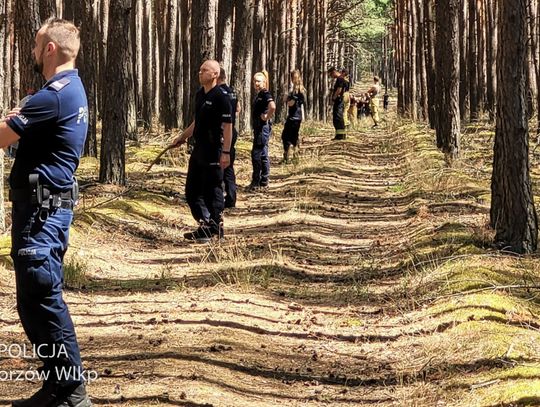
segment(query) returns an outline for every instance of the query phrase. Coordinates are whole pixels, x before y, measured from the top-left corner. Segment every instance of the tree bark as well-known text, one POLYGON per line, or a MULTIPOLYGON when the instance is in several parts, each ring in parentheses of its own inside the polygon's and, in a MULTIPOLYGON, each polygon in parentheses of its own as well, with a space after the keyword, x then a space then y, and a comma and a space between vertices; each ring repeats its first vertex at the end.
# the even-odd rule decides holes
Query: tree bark
POLYGON ((132 90, 132 51, 129 34, 131 6, 131 0, 112 0, 110 6, 110 20, 115 22, 109 25, 107 55, 116 57, 107 59, 105 67, 105 83, 108 91, 104 95, 102 140, 100 158, 100 173, 99 178, 100 182, 124 185, 126 180, 125 165, 125 142, 129 129, 129 105, 132 101, 130 94, 132 90))
POLYGON ((218 5, 218 22, 217 26, 216 57, 221 64, 228 76, 230 76, 231 71, 232 57, 232 39, 233 17, 233 12, 234 8, 233 4, 233 0, 219 0, 218 5))
POLYGON ((497 96, 497 111, 492 180, 491 224, 496 230, 495 241, 499 247, 518 253, 533 253, 537 248, 538 222, 533 200, 530 177, 528 136, 526 72, 527 50, 527 0, 500 0, 498 43, 502 45, 498 51, 497 76, 498 83, 497 96))
POLYGON ((194 113, 194 107, 192 101, 194 100, 196 92, 200 86, 198 75, 199 68, 204 61, 210 59, 215 59, 215 10, 216 0, 192 0, 191 45, 191 50, 198 50, 195 52, 190 52, 190 59, 191 77, 190 107, 188 115, 193 121, 194 113))
POLYGON ((87 94, 89 114, 88 131, 84 149, 84 155, 88 156, 97 157, 97 138, 96 134, 98 102, 97 98, 98 76, 97 67, 95 63, 98 59, 97 28, 98 26, 94 16, 94 10, 92 4, 93 0, 82 0, 73 3, 71 11, 73 21, 80 29, 81 46, 77 60, 77 65, 79 73, 87 94))
POLYGON ((253 4, 252 0, 234 0, 235 4, 236 20, 234 32, 234 42, 232 71, 231 82, 232 87, 236 90, 241 108, 238 120, 238 127, 240 133, 248 132, 250 128, 251 101, 250 97, 251 87, 251 64, 253 49, 252 25, 253 21, 253 4))
POLYGON ((35 36, 41 25, 41 20, 39 12, 39 4, 31 0, 19 0, 16 2, 15 15, 15 22, 19 56, 20 90, 19 99, 31 92, 39 90, 44 82, 42 76, 34 71, 34 59, 33 52, 35 36))
POLYGON ((470 120, 474 121, 478 119, 479 111, 478 88, 478 76, 477 63, 478 59, 477 54, 478 53, 477 46, 477 28, 476 21, 477 17, 476 0, 469 0, 469 22, 468 45, 468 65, 470 105, 470 120))
POLYGON ((497 0, 487 0, 487 50, 486 48, 487 55, 487 59, 486 63, 487 67, 487 77, 486 100, 486 109, 489 114, 490 121, 495 121, 495 108, 496 86, 497 86, 496 79, 496 58, 497 42, 496 19, 496 14, 497 0))
POLYGON ((436 0, 436 40, 437 90, 441 95, 441 104, 439 108, 438 125, 436 130, 441 144, 440 148, 445 153, 446 159, 450 162, 459 155, 460 145, 459 87, 460 70, 459 34, 459 14, 460 0, 436 0))
POLYGON ((153 40, 152 29, 153 25, 152 4, 152 0, 143 0, 143 10, 142 49, 147 58, 143 65, 142 96, 142 117, 145 129, 151 128, 153 120, 153 76, 153 71, 155 59, 152 50, 154 45, 153 40))
POLYGON ((175 70, 176 66, 177 31, 178 4, 177 0, 167 0, 166 5, 167 5, 165 19, 166 34, 164 52, 164 72, 162 76, 162 80, 163 92, 161 100, 161 120, 167 132, 173 128, 178 127, 178 118, 176 108, 176 74, 175 70))

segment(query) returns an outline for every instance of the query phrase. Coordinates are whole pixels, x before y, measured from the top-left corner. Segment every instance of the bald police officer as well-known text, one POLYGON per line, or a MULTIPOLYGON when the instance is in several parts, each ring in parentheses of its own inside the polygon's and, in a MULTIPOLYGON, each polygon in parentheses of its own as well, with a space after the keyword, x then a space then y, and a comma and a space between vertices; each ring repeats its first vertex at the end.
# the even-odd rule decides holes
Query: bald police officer
POLYGON ((0 148, 19 142, 16 158, 9 178, 12 207, 12 256, 15 269, 18 313, 25 331, 43 363, 42 371, 45 378, 42 388, 28 399, 12 402, 15 407, 87 407, 92 405, 86 394, 79 348, 70 313, 62 297, 63 275, 63 259, 68 245, 69 229, 73 215, 73 207, 77 199, 77 190, 73 175, 78 166, 88 128, 88 112, 86 95, 77 71, 74 67, 80 44, 79 31, 72 23, 59 19, 48 19, 36 34, 34 49, 35 67, 48 82, 20 109, 14 109, 0 125, 0 148))
POLYGON ((195 120, 187 129, 173 140, 172 145, 178 146, 184 143, 192 136, 196 142, 190 158, 185 189, 186 199, 191 210, 192 215, 199 224, 197 229, 183 235, 186 239, 201 242, 208 242, 214 237, 223 238, 222 214, 224 209, 223 180, 223 170, 230 165, 230 160, 232 137, 232 115, 229 97, 217 84, 220 68, 218 61, 208 60, 201 65, 199 72, 199 80, 202 87, 196 94, 195 105, 195 120))

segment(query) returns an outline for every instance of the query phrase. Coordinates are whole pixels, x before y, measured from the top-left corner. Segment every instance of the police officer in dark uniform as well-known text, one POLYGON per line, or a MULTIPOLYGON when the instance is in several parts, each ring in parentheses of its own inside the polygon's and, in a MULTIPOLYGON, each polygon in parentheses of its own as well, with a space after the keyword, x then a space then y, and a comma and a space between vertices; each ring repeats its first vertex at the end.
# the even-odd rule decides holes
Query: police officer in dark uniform
POLYGON ((62 297, 63 275, 63 259, 68 245, 69 229, 77 196, 76 184, 73 175, 78 166, 88 129, 88 112, 86 95, 74 63, 80 46, 79 31, 72 23, 59 19, 49 19, 36 34, 34 53, 36 70, 40 72, 48 82, 21 109, 14 109, 0 125, 0 148, 19 141, 16 158, 10 176, 10 198, 13 202, 12 211, 12 255, 16 275, 17 307, 23 328, 43 363, 42 372, 46 379, 41 389, 28 399, 12 402, 15 407, 87 407, 92 405, 86 394, 79 348, 68 308, 62 297))
POLYGON ((333 78, 335 78, 335 82, 332 95, 333 107, 333 123, 335 130, 335 135, 334 140, 342 140, 346 138, 345 123, 345 117, 344 94, 347 88, 348 89, 346 81, 335 67, 333 67, 328 70, 328 74, 333 78))
POLYGON ((268 144, 272 133, 272 120, 276 107, 272 94, 268 90, 269 79, 267 71, 262 71, 254 74, 254 87, 257 93, 253 103, 252 112, 252 123, 254 135, 252 150, 251 154, 253 170, 251 183, 247 188, 253 191, 268 186, 270 169, 269 148, 268 144))
POLYGON ((282 163, 288 163, 290 154, 291 146, 293 150, 293 158, 296 158, 298 145, 300 127, 303 119, 303 109, 305 102, 305 93, 306 91, 302 83, 301 74, 299 70, 295 70, 291 72, 291 78, 292 88, 286 99, 288 109, 288 113, 282 134, 282 138, 284 151, 283 159, 282 163))
POLYGON ((229 86, 225 83, 226 79, 226 74, 224 69, 220 67, 220 75, 217 83, 230 100, 232 117, 232 131, 233 129, 232 141, 230 151, 230 165, 224 169, 224 173, 223 177, 225 194, 225 208, 233 208, 236 204, 237 187, 234 167, 235 157, 235 145, 237 140, 238 134, 236 127, 236 116, 239 111, 239 107, 237 95, 234 89, 229 86))
POLYGON ((230 165, 230 161, 232 137, 232 119, 230 99, 217 84, 220 68, 217 61, 209 60, 200 65, 199 78, 202 88, 196 93, 195 108, 195 120, 185 131, 174 139, 171 146, 178 146, 184 144, 191 136, 196 141, 190 158, 185 189, 186 199, 195 220, 199 222, 199 226, 195 231, 184 234, 185 239, 201 242, 208 242, 213 237, 223 238, 222 214, 224 209, 223 180, 223 170, 230 165))

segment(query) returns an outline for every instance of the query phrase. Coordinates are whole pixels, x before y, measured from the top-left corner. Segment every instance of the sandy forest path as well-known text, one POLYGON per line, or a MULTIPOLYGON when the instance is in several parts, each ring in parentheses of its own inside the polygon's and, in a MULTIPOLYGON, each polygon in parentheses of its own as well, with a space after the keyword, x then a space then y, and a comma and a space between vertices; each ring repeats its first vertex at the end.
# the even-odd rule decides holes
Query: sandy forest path
MULTIPOLYGON (((433 405, 436 390, 428 385, 434 355, 451 341, 445 323, 397 305, 404 289, 404 266, 412 260, 411 242, 430 234, 437 226, 430 215, 420 216, 414 197, 403 193, 401 185, 408 172, 406 141, 385 127, 371 132, 367 121, 345 141, 333 141, 330 127, 318 128, 305 135, 299 162, 279 166, 279 132, 273 135, 271 186, 266 191, 250 193, 240 187, 238 207, 225 214, 226 240, 211 244, 192 244, 180 237, 194 225, 182 197, 186 168, 160 164, 141 182, 144 165, 132 173, 132 181, 141 185, 106 205, 93 209, 89 197, 79 209, 73 230, 70 252, 72 267, 84 268, 84 281, 65 295, 74 319, 86 368, 100 375, 88 388, 95 404, 106 406, 288 406, 433 405), (431 336, 440 335, 435 346, 431 336)), ((14 306, 14 277, 9 265, 0 270, 0 343, 19 344, 26 342, 14 306)), ((0 381, 0 405, 32 393, 38 383, 0 381)), ((239 144, 238 172, 240 185, 248 185, 250 167, 248 142, 239 144)), ((35 360, 0 358, 0 371, 34 369, 38 365, 35 360)), ((102 191, 91 185, 84 190, 87 197, 102 191)))

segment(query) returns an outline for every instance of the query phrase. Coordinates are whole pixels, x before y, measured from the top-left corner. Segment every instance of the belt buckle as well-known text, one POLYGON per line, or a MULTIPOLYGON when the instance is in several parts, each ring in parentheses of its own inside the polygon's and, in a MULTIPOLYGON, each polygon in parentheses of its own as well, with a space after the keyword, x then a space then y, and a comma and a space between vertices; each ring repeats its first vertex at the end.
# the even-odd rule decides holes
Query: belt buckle
POLYGON ((60 208, 62 203, 62 200, 60 195, 53 195, 51 198, 51 206, 55 208, 60 208))

